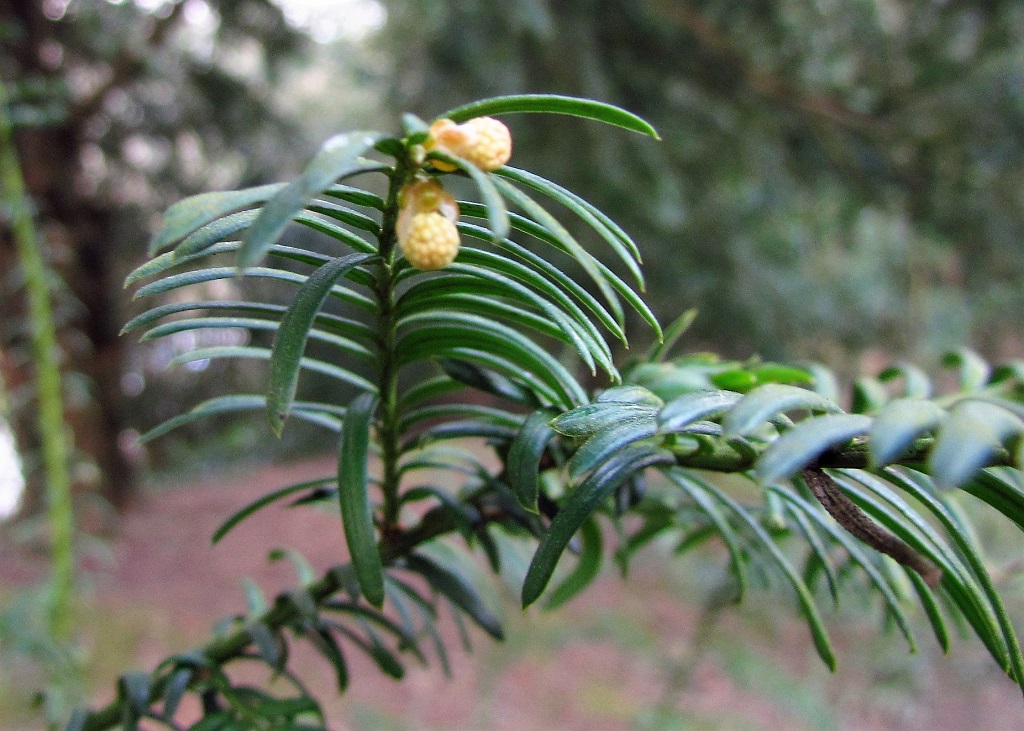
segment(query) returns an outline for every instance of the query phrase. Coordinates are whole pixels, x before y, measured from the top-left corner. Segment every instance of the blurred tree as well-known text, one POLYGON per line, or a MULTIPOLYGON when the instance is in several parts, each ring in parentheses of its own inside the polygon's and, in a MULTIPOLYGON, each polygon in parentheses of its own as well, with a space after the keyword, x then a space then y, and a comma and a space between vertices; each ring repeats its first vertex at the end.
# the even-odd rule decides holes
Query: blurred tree
MULTIPOLYGON (((0 5, 0 74, 13 81, 18 148, 49 259, 66 283, 60 314, 67 367, 88 376, 90 397, 72 415, 78 445, 96 461, 108 499, 119 505, 132 495, 135 474, 119 438, 128 422, 124 392, 141 390, 146 380, 138 371, 126 377, 126 353, 117 332, 125 320, 121 283, 125 274, 143 254, 146 232, 159 223, 158 213, 169 201, 195 191, 252 184, 286 171, 286 159, 301 158, 309 147, 300 127, 280 111, 275 90, 307 45, 308 37, 286 23, 278 6, 268 0, 230 0, 213 5, 202 0, 160 1, 47 0, 0 5)), ((3 335, 7 347, 24 342, 25 332, 17 325, 23 303, 20 297, 6 297, 0 307, 7 328, 3 335)), ((12 272, 13 252, 6 236, 0 240, 0 265, 12 272)), ((17 279, 7 283, 17 291, 17 279)))
POLYGON ((516 133, 528 155, 515 163, 549 172, 608 209, 645 245, 653 301, 664 314, 698 301, 704 309, 694 331, 711 344, 735 355, 757 350, 777 358, 777 343, 786 343, 788 356, 814 356, 836 361, 873 343, 900 353, 924 356, 966 340, 994 353, 1024 325, 1024 255, 1019 244, 1024 234, 1024 136, 1024 8, 1013 2, 913 3, 886 0, 732 3, 715 0, 531 0, 514 4, 489 0, 387 0, 390 19, 385 38, 396 57, 395 105, 430 115, 474 96, 539 91, 589 95, 625 106, 651 120, 668 144, 623 137, 595 139, 584 125, 577 128, 586 143, 572 144, 567 135, 549 135, 548 120, 526 119, 516 133), (601 190, 591 172, 610 159, 619 175, 601 190))
MULTIPOLYGON (((597 0, 498 2, 491 0, 397 0, 348 2, 300 32, 272 1, 46 0, 0 6, 0 73, 17 82, 20 151, 50 257, 71 288, 63 298, 64 344, 96 386, 91 407, 77 410, 79 444, 96 454, 116 500, 130 493, 131 468, 115 445, 125 423, 146 427, 180 410, 171 400, 147 400, 147 414, 127 416, 123 395, 154 381, 136 350, 128 367, 117 337, 121 278, 135 259, 162 206, 193 191, 249 185, 295 172, 283 169, 342 122, 339 87, 373 89, 387 73, 396 105, 428 115, 476 96, 525 90, 586 94, 625 105, 651 119, 669 144, 596 134, 583 124, 576 128, 584 144, 548 132, 547 119, 512 120, 524 154, 515 163, 550 173, 611 211, 645 245, 653 304, 666 317, 697 301, 704 309, 694 333, 733 356, 759 350, 767 357, 815 356, 835 363, 870 344, 927 359, 932 352, 968 340, 992 355, 1021 324, 1024 258, 1017 245, 1024 222, 1022 202, 1021 10, 1013 3, 906 4, 894 2, 749 3, 597 0), (374 49, 344 36, 383 6, 388 21, 374 49), (321 47, 317 71, 290 74, 309 45, 307 33, 334 44, 321 47), (595 163, 611 160, 615 174, 596 191, 595 163)), ((7 323, 22 302, 8 296, 0 304, 7 323)), ((0 244, 0 265, 12 272, 10 246, 0 244)), ((376 104, 345 105, 373 118, 376 104)), ((5 332, 3 346, 24 339, 23 332, 5 332)))

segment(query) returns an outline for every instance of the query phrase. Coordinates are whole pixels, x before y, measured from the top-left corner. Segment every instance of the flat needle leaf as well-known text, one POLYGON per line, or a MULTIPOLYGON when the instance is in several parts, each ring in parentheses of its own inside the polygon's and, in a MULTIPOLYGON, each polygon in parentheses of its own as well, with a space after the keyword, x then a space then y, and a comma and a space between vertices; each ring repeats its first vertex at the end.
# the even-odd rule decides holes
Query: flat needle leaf
POLYGON ((359 586, 367 601, 380 608, 384 599, 384 582, 382 565, 374 534, 373 515, 368 492, 368 458, 371 425, 378 401, 376 394, 364 393, 355 398, 348 407, 342 431, 338 462, 338 483, 341 515, 347 544, 359 586))

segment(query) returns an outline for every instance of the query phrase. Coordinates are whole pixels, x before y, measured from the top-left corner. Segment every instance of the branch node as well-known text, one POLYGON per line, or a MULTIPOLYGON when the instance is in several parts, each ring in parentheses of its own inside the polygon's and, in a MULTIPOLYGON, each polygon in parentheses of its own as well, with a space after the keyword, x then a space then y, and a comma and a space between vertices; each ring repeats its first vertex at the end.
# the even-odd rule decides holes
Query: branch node
POLYGON ((809 467, 802 470, 802 477, 815 498, 834 519, 853 536, 880 552, 889 556, 902 565, 916 572, 930 588, 935 588, 942 580, 942 571, 932 562, 920 554, 905 542, 875 522, 848 497, 828 474, 818 467, 809 467))

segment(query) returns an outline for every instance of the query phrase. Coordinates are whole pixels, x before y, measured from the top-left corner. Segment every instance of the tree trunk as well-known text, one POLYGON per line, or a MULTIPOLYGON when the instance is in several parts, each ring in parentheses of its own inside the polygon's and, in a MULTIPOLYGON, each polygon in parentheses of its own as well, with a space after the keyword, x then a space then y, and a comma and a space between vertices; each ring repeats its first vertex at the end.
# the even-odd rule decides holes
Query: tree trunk
MULTIPOLYGON (((116 253, 107 246, 117 213, 111 205, 82 192, 78 179, 86 124, 98 109, 98 104, 69 105, 70 114, 56 123, 18 129, 16 143, 28 192, 35 207, 43 255, 81 305, 70 320, 59 321, 59 339, 65 355, 64 371, 84 374, 91 382, 91 398, 80 407, 73 405, 67 410, 77 449, 89 455, 101 471, 100 491, 113 505, 123 507, 135 493, 137 473, 118 444, 123 429, 121 383, 124 351, 118 337, 121 319, 115 298, 121 287, 114 281, 116 253)), ((23 77, 52 78, 60 74, 42 61, 45 44, 54 42, 53 33, 56 26, 41 15, 41 3, 16 3, 12 12, 0 12, 0 25, 11 23, 24 31, 13 55, 17 58, 23 77)), ((88 477, 77 489, 88 487, 88 477)))

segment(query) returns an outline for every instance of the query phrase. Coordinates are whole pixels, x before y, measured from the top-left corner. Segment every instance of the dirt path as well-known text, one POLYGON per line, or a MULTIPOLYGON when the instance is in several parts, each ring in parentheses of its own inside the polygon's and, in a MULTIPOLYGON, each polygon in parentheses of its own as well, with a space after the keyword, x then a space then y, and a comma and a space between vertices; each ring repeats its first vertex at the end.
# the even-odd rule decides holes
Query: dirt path
MULTIPOLYGON (((412 665, 404 682, 390 681, 354 652, 349 655, 353 679, 349 693, 338 699, 327 664, 300 658, 328 712, 333 731, 417 729, 611 731, 689 729, 852 729, 1008 730, 1024 727, 1024 708, 1017 690, 997 673, 976 642, 959 643, 951 662, 929 649, 917 660, 877 639, 876 625, 853 627, 834 621, 842 666, 839 676, 830 676, 813 657, 805 629, 787 613, 784 620, 766 621, 779 606, 777 597, 761 594, 742 617, 732 613, 717 631, 712 651, 694 668, 689 686, 665 695, 684 668, 699 610, 691 579, 656 556, 641 565, 627 586, 609 571, 588 594, 557 613, 519 613, 510 598, 504 609, 510 639, 501 646, 478 634, 473 655, 453 651, 453 678, 447 681, 438 668, 412 665)), ((204 643, 215 620, 246 608, 239 577, 253 577, 269 596, 296 582, 291 565, 266 561, 269 549, 288 546, 300 550, 319 572, 345 559, 338 519, 328 511, 269 508, 241 524, 217 546, 210 546, 210 536, 227 515, 270 489, 331 474, 333 461, 325 458, 148 494, 124 516, 113 542, 114 567, 97 573, 93 611, 125 623, 123 628, 104 628, 105 616, 91 618, 99 637, 123 634, 123 653, 95 672, 97 688, 110 688, 125 662, 149 669, 167 654, 204 643)), ((0 580, 18 583, 34 572, 15 560, 0 567, 0 580)), ((458 646, 453 627, 445 627, 453 648, 458 646)))

